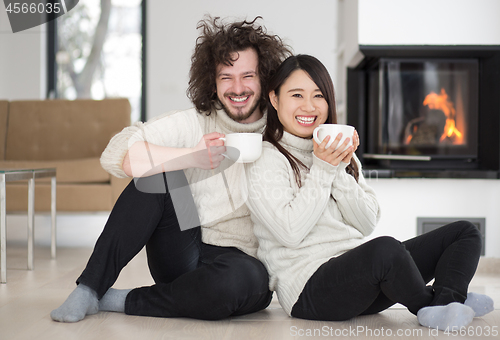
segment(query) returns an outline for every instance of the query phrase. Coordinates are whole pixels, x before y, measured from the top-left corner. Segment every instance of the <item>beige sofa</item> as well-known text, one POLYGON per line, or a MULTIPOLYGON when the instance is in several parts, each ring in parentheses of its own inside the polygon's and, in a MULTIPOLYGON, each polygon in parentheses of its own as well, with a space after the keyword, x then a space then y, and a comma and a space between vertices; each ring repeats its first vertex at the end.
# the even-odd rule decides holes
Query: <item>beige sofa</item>
MULTIPOLYGON (((117 198, 130 179, 119 179, 110 175, 102 169, 99 160, 101 154, 112 136, 130 124, 130 105, 128 99, 107 99, 103 100, 44 100, 22 101, 0 101, 0 169, 14 169, 55 167, 57 171, 57 211, 79 212, 84 211, 107 211, 111 210, 117 198)), ((7 183, 7 211, 27 211, 27 182, 22 182, 7 183)), ((35 188, 35 211, 50 211, 50 179, 38 179, 35 188)))

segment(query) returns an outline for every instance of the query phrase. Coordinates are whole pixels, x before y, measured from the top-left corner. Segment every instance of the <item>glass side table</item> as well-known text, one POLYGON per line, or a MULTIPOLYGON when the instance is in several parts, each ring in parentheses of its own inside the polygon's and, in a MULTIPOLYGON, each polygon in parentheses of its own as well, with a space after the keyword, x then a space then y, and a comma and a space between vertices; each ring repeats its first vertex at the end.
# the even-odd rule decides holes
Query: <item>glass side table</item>
POLYGON ((47 177, 51 177, 51 257, 56 258, 56 168, 46 168, 44 169, 16 169, 0 170, 0 257, 0 283, 6 283, 6 191, 6 182, 25 180, 29 181, 28 182, 28 270, 34 270, 34 216, 35 194, 35 179, 47 177))

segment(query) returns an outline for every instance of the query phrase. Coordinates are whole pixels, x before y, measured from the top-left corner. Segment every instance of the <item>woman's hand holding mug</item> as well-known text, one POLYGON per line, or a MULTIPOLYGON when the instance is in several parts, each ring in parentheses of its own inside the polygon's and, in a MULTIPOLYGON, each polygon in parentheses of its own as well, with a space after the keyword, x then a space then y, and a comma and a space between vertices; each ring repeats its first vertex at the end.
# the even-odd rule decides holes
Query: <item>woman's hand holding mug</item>
POLYGON ((356 130, 351 126, 335 124, 322 124, 315 129, 313 135, 314 154, 320 159, 333 165, 334 166, 338 166, 341 162, 350 163, 353 155, 359 145, 359 136, 356 130), (333 135, 335 137, 332 141, 333 135))

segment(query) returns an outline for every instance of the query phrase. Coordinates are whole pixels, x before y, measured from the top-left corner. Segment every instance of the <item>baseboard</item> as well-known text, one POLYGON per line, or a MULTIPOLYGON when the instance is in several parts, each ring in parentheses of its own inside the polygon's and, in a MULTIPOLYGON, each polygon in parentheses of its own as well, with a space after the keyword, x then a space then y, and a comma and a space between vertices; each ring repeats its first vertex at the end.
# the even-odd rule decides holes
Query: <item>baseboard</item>
POLYGON ((500 274, 500 258, 486 257, 481 257, 479 263, 476 273, 483 274, 500 274))

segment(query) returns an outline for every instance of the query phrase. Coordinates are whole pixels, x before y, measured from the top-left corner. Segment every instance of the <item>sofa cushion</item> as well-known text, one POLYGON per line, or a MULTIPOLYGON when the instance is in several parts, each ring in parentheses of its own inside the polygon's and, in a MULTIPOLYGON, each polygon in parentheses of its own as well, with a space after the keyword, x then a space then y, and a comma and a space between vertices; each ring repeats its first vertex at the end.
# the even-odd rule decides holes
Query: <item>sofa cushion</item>
POLYGON ((15 101, 9 102, 9 113, 5 155, 5 160, 67 160, 85 158, 99 157, 107 145, 111 137, 130 124, 130 105, 128 99, 80 100, 47 100, 15 101))
MULTIPOLYGON (((114 203, 111 186, 106 184, 58 184, 56 196, 56 208, 58 212, 64 211, 69 212, 108 211, 112 209, 114 203)), ((26 183, 12 183, 7 185, 6 192, 6 210, 9 212, 16 212, 27 211, 28 201, 28 187, 26 183)), ((35 187, 35 211, 50 211, 51 197, 51 189, 49 183, 39 183, 37 179, 35 187)))
POLYGON ((0 101, 0 160, 3 160, 5 156, 6 137, 7 131, 8 110, 9 102, 7 101, 0 101))
MULTIPOLYGON (((58 183, 110 183, 110 174, 103 170, 100 164, 99 158, 85 158, 87 159, 82 159, 62 161, 0 161, 0 169, 24 169, 47 168, 57 168, 56 178, 58 183)), ((50 181, 50 178, 41 178, 36 181, 50 181)))

